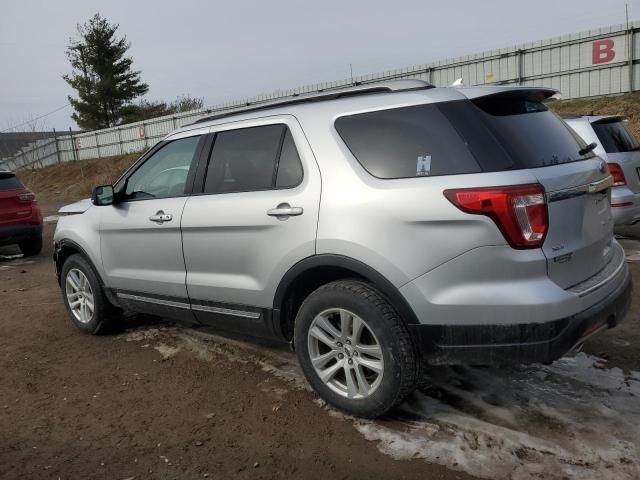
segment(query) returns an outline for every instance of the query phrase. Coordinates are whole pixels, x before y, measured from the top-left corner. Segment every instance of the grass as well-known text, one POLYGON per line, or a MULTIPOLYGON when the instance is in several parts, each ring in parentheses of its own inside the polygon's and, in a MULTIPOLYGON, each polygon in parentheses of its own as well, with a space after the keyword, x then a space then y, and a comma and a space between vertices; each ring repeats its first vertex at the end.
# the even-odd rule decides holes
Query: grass
POLYGON ((125 170, 139 158, 140 153, 78 161, 70 161, 36 170, 24 169, 17 172, 23 183, 36 194, 39 200, 44 202, 71 201, 89 197, 93 188, 99 185, 110 184, 116 181, 125 170))
POLYGON ((640 92, 631 92, 623 95, 578 99, 573 100, 557 101, 549 104, 552 110, 564 114, 593 115, 622 115, 628 118, 629 122, 629 128, 638 139, 640 139, 640 92))

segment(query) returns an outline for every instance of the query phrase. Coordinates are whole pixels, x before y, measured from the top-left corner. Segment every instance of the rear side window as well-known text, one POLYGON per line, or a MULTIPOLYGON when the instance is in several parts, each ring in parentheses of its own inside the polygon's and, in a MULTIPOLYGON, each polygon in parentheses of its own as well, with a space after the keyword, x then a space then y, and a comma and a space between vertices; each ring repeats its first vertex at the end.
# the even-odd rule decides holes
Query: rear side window
POLYGON ((480 167, 452 125, 442 113, 436 104, 430 104, 359 114, 338 118, 335 123, 336 129, 355 157, 371 175, 384 179, 480 172, 480 167))
POLYGON ((593 123, 592 126, 602 146, 607 153, 629 152, 640 149, 640 144, 631 133, 623 121, 617 119, 612 121, 601 121, 593 123))
POLYGON ((4 174, 0 173, 0 191, 18 190, 25 188, 16 176, 12 174, 4 174))
POLYGON ((593 152, 581 157, 578 152, 585 144, 574 132, 536 97, 524 90, 487 96, 473 101, 461 100, 393 109, 342 117, 336 120, 335 127, 347 146, 365 169, 374 176, 385 179, 486 172, 542 167, 593 157, 593 152))
POLYGON ((298 185, 302 178, 302 169, 299 156, 290 132, 285 125, 279 124, 218 132, 216 136, 205 181, 205 193, 220 193, 243 192, 280 188, 288 188, 298 185))

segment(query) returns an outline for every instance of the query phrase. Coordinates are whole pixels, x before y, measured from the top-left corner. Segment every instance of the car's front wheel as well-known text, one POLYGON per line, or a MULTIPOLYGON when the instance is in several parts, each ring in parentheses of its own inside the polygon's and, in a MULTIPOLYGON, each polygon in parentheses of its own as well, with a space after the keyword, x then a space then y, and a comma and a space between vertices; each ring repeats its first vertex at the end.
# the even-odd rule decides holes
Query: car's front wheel
POLYGON ((93 269, 84 257, 78 254, 74 254, 65 261, 61 274, 61 284, 64 302, 70 316, 75 325, 85 332, 92 334, 99 334, 109 330, 116 322, 120 312, 109 302, 104 293, 103 287, 93 269))
POLYGON ((399 403, 415 388, 418 369, 416 355, 406 327, 398 315, 385 298, 374 288, 366 283, 354 280, 341 280, 322 286, 307 297, 297 314, 294 336, 296 351, 306 377, 314 389, 330 404, 348 413, 363 417, 372 418, 382 415, 399 403))

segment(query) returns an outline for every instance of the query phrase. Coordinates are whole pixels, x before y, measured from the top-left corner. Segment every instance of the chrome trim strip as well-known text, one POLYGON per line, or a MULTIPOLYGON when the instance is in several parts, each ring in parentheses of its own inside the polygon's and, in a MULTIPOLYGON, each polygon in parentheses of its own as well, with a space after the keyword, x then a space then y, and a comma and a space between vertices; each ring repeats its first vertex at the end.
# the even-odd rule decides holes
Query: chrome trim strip
MULTIPOLYGON (((581 297, 585 296, 601 288, 607 284, 613 278, 619 274, 619 273, 626 264, 626 255, 622 246, 618 244, 615 246, 621 250, 622 250, 622 259, 620 263, 614 271, 604 279, 595 285, 584 290, 583 291, 575 292, 575 286, 569 289, 569 291, 574 291, 574 293, 578 293, 578 296, 581 297)), ((603 269, 607 267, 605 266, 603 269)), ((585 282, 589 280, 587 279, 585 282)))
POLYGON ((153 298, 142 296, 123 293, 117 292, 117 296, 126 300, 132 300, 142 302, 150 303, 164 306, 185 309, 190 309, 190 305, 186 303, 153 298))
POLYGON ((552 202, 563 200, 591 193, 599 192, 607 189, 613 186, 613 177, 610 175, 601 180, 587 184, 562 190, 546 193, 547 201, 552 202))
POLYGON ((215 313, 245 318, 256 319, 260 319, 260 313, 229 309, 225 308, 209 306, 205 305, 191 304, 192 310, 210 313, 215 313))

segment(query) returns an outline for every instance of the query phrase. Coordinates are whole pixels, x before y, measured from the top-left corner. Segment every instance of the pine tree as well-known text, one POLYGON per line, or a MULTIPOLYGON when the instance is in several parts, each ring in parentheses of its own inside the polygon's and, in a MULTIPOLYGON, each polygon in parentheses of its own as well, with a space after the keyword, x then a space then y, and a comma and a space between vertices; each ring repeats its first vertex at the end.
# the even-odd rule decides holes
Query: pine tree
POLYGON ((120 124, 127 107, 131 104, 132 100, 146 93, 149 88, 147 84, 141 82, 140 71, 132 71, 132 59, 125 55, 131 45, 124 36, 117 39, 116 34, 119 25, 110 23, 97 13, 83 25, 78 25, 78 38, 70 40, 66 53, 73 69, 71 75, 64 75, 63 79, 77 91, 78 98, 68 97, 75 111, 71 116, 80 128, 92 130, 114 126, 120 124))

